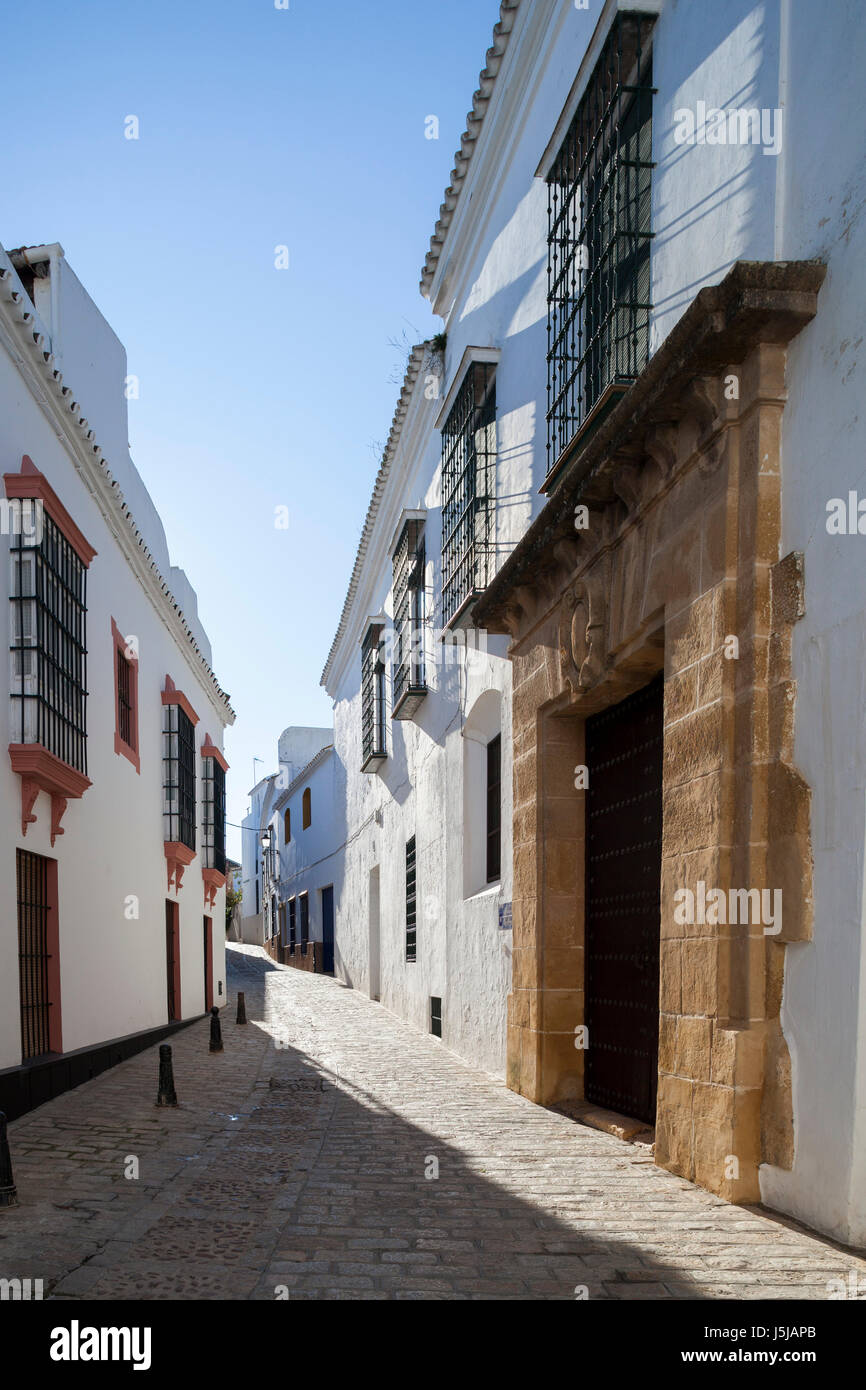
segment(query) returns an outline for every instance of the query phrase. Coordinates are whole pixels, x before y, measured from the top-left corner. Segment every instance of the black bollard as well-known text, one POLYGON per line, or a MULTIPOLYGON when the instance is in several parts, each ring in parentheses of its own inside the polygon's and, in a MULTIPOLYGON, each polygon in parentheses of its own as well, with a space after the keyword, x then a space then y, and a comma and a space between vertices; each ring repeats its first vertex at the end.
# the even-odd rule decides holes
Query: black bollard
POLYGON ((238 995, 236 1024, 246 1024, 247 1020, 245 1008, 245 999, 244 992, 239 992, 238 995))
POLYGON ((7 1134, 7 1119, 4 1113, 0 1111, 0 1207, 10 1207, 17 1204, 17 1194, 13 1176, 11 1157, 7 1134))
POLYGON ((221 1033, 221 1027, 219 1017, 219 1009, 214 1005, 211 1010, 210 1035, 210 1040, 209 1049, 210 1053, 220 1053, 224 1051, 221 1033))
POLYGON ((156 1105, 160 1107, 177 1107, 178 1102, 173 1079, 172 1050, 170 1045, 164 1044, 159 1047, 159 1087, 156 1105))

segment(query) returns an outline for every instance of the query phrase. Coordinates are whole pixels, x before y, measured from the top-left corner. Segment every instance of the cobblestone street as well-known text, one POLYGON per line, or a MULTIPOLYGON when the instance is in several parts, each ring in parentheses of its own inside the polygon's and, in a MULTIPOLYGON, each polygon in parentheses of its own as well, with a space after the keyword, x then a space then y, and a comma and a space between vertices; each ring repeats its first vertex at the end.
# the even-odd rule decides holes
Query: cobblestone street
POLYGON ((572 1299, 582 1285, 591 1299, 828 1298, 828 1281, 856 1274, 866 1296, 866 1262, 760 1211, 736 1208, 654 1166, 647 1152, 538 1107, 460 1062, 435 1040, 410 1030, 376 1004, 331 979, 273 965, 255 946, 229 948, 229 1004, 221 1014, 225 1053, 209 1056, 207 1022, 198 1022, 172 1039, 178 1110, 156 1109, 157 1053, 153 1048, 9 1126, 20 1206, 0 1212, 0 1278, 43 1278, 46 1297, 69 1299, 460 1299, 471 1298, 572 1299), (236 990, 245 990, 249 1025, 234 1023, 236 990), (140 1160, 139 1180, 125 1177, 132 1156, 140 1160))

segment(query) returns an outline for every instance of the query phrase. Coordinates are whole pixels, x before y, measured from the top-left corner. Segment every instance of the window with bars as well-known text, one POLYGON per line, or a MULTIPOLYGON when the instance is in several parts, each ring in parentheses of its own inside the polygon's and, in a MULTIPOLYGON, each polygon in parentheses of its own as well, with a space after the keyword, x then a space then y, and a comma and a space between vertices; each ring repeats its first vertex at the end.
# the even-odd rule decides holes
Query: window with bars
POLYGON ((387 756, 385 728, 385 665, 382 636, 384 624, 370 624, 362 644, 361 696, 362 700, 362 771, 387 756))
POLYGON ((410 519, 405 523, 393 556, 394 648, 392 674, 392 718, 411 718, 426 694, 424 647, 425 595, 425 572, 426 556, 423 519, 410 519))
POLYGON ((414 836, 406 843, 406 962, 412 962, 416 961, 416 922, 417 900, 416 873, 416 840, 414 836))
POLYGON ((468 370, 442 430, 442 553, 443 625, 447 626, 462 615, 473 599, 487 587, 493 575, 496 438, 495 364, 473 361, 468 370))
POLYGON ((441 1038, 442 1036, 442 997, 430 996, 430 1031, 432 1035, 441 1038))
POLYGON ((12 541, 11 654, 12 742, 40 745, 61 760, 85 775, 87 770, 86 735, 86 566, 50 516, 44 516, 40 544, 27 544, 27 537, 19 531, 12 541))
POLYGON ((499 880, 501 873, 501 736, 497 735, 486 746, 486 875, 488 883, 499 880))
POLYGON ((226 861, 225 848, 225 771, 215 757, 203 757, 203 841, 204 867, 214 869, 224 874, 226 861))
POLYGON ((305 893, 300 895, 299 899, 300 929, 300 942, 302 955, 306 955, 309 941, 309 901, 308 894, 305 893))
POLYGON ((135 733, 132 720, 133 707, 131 685, 131 663, 127 660, 122 652, 118 649, 116 653, 117 663, 117 683, 119 726, 119 733, 122 740, 130 747, 135 748, 135 733))
POLYGON ((51 925, 50 873, 53 866, 47 858, 18 849, 16 853, 20 1021, 23 1062, 52 1051, 52 1010, 58 1011, 58 1001, 52 998, 52 981, 57 979, 56 962, 52 962, 53 948, 51 925))
POLYGON ((196 810, 194 725, 178 703, 163 705, 164 715, 163 732, 164 840, 174 843, 180 843, 195 851, 196 810))
POLYGON ((292 897, 288 903, 288 917, 289 945, 290 953, 294 955, 296 940, 296 898, 292 897))
POLYGON ((612 405, 646 366, 649 347, 652 137, 652 60, 650 40, 655 17, 637 12, 619 11, 548 178, 548 474, 554 469, 591 411, 612 405))

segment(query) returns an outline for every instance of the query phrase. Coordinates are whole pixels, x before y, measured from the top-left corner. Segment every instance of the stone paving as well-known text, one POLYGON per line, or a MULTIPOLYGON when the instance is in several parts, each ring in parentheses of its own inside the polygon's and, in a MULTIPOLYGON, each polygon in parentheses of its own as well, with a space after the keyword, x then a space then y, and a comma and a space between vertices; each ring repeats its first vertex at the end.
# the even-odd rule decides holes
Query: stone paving
POLYGON ((736 1208, 654 1166, 647 1151, 535 1106, 334 980, 276 966, 256 947, 229 948, 229 1005, 221 1014, 225 1053, 209 1056, 207 1022, 196 1023, 172 1038, 178 1110, 156 1109, 157 1050, 151 1049, 11 1124, 10 1139, 20 1206, 0 1212, 0 1278, 42 1278, 46 1297, 65 1299, 575 1299, 693 1299, 828 1298, 828 1281, 842 1278, 866 1298, 866 1261, 761 1210, 736 1208), (245 990, 249 1024, 234 1024, 236 989, 245 990))

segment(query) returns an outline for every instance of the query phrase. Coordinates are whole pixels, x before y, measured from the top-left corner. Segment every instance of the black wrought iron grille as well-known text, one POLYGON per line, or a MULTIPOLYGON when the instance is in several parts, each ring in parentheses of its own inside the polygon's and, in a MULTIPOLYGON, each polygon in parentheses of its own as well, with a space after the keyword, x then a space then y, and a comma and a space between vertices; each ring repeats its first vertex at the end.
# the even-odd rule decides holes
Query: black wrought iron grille
POLYGON ((407 522, 403 529, 393 559, 394 631, 394 653, 392 671, 392 701, 395 708, 405 692, 425 692, 424 633, 424 583, 426 556, 422 521, 415 519, 407 522))
POLYGON ((225 873, 225 771, 215 757, 206 757, 203 761, 203 842, 205 867, 216 869, 221 873, 225 873))
POLYGON ((497 735, 487 744, 486 811, 486 872, 487 882, 493 882, 499 879, 501 874, 501 736, 497 735))
POLYGON ((470 366, 442 432, 442 555, 443 625, 447 625, 472 597, 486 588, 492 577, 496 442, 495 365, 475 362, 470 366))
POLYGON ((416 958, 416 910, 417 900, 416 877, 416 841, 414 836, 406 843, 406 962, 414 962, 416 958))
POLYGON ((183 844, 195 851, 195 817, 196 807, 194 726, 179 704, 164 705, 164 838, 168 841, 183 844))
POLYGON ((50 1052, 49 994, 48 973, 50 957, 48 947, 48 862, 44 857, 18 849, 16 853, 17 863, 17 894, 20 1010, 22 1061, 50 1052))
POLYGON ((86 736, 86 567, 52 519, 45 513, 40 544, 27 546, 23 533, 16 534, 12 548, 13 575, 12 580, 12 739, 21 743, 38 744, 85 775, 87 771, 86 736))
POLYGON ((120 737, 129 748, 135 749, 132 715, 131 682, 131 665, 119 648, 116 653, 119 724, 120 737))
POLYGON ((386 757, 385 726, 385 665, 382 647, 382 625, 370 625, 362 645, 362 759, 365 764, 370 757, 386 757))
POLYGON ((290 952, 294 955, 296 940, 296 898, 291 898, 288 903, 289 913, 289 944, 290 952))
POLYGON ((649 44, 654 18, 641 13, 619 11, 548 179, 548 472, 554 467, 588 414, 611 385, 630 383, 646 366, 649 344, 652 138, 652 56, 649 44))
POLYGON ((430 996, 430 1031, 433 1036, 442 1038, 442 1001, 441 997, 430 996))
POLYGON ((302 954, 306 955, 309 938, 309 899, 307 894, 302 894, 299 899, 300 907, 300 941, 302 954))

